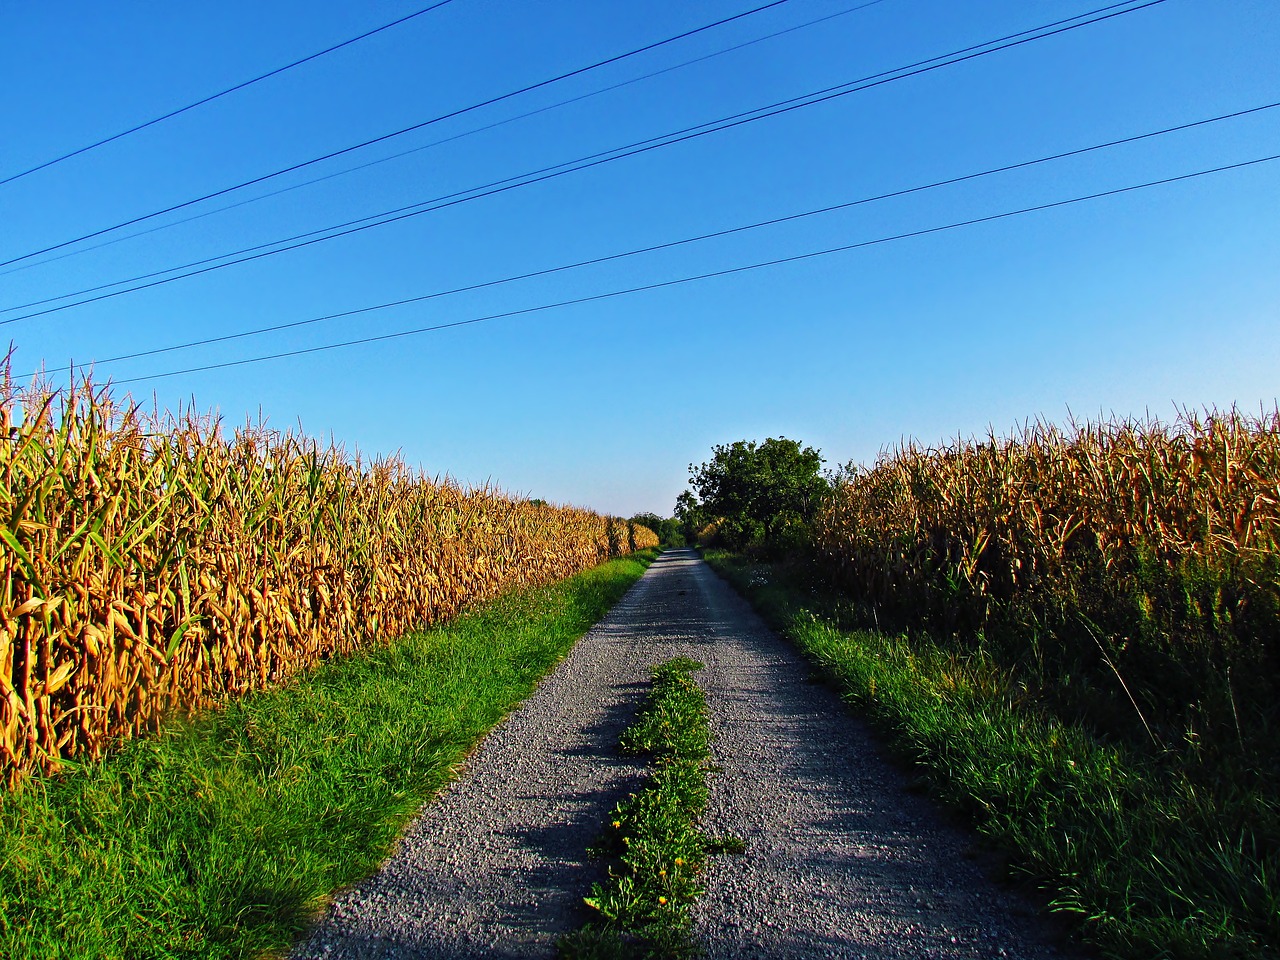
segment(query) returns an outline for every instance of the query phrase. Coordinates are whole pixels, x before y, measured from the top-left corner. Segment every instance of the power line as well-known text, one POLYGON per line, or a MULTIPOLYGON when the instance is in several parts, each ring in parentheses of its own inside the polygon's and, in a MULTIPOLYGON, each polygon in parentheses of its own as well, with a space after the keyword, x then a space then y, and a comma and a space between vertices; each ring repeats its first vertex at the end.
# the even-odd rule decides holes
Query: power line
POLYGON ((1280 160, 1280 153, 1268 156, 1100 192, 922 229, 726 269, 647 284, 505 312, 306 348, 112 381, 116 385, 156 380, 193 373, 246 365, 409 337, 437 331, 610 299, 783 265, 906 239, 916 238, 1118 195, 1280 160))
POLYGON ((307 63, 402 24, 449 4, 454 0, 440 0, 432 5, 295 61, 284 65, 146 121, 95 142, 58 156, 0 180, 0 186, 10 183, 28 175, 55 165, 158 124, 223 97, 307 63))
POLYGON ((771 2, 747 11, 605 59, 495 97, 432 118, 409 126, 237 184, 65 241, 1 262, 0 268, 126 227, 296 171, 408 133, 518 96, 654 49, 786 3, 792 0, 771 0, 771 2))
POLYGON ((1026 168, 1183 131, 1280 107, 1279 101, 1264 105, 1015 163, 809 210, 603 256, 375 305, 193 341, 95 360, 95 365, 104 365, 216 344, 427 301, 578 269, 817 216, 1026 168))
MULTIPOLYGON (((324 182, 463 139, 592 98, 700 63, 881 4, 887 0, 868 0, 856 5, 690 59, 582 94, 486 124, 406 150, 284 187, 253 197, 89 246, 67 252, 32 263, 25 263, 0 272, 1 276, 34 268, 179 226, 324 182)), ((34 305, 64 298, 56 297, 28 305, 34 305)), ((104 289, 114 283, 90 289, 104 289)))
POLYGON ((748 111, 512 177, 338 224, 123 280, 20 305, 0 308, 0 312, 10 312, 141 280, 149 282, 2 320, 1 325, 55 313, 320 243, 555 178, 778 115, 1042 39, 1160 4, 1166 0, 1148 0, 1140 5, 1116 11, 1117 4, 949 53, 748 111), (181 270, 190 271, 161 279, 150 279, 181 270))

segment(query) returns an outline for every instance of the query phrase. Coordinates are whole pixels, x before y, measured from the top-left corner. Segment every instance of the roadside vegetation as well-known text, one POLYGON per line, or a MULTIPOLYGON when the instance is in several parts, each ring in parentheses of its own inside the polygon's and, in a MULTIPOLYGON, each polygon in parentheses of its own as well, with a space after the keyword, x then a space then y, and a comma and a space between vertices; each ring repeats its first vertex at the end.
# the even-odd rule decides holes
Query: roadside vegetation
POLYGON ((327 661, 276 689, 254 692, 195 719, 166 721, 156 735, 132 740, 106 759, 69 766, 64 775, 31 775, 18 792, 0 796, 0 955, 9 958, 157 957, 238 958, 286 948, 336 889, 376 870, 411 814, 447 782, 479 738, 504 716, 641 575, 657 552, 651 550, 605 564, 550 586, 515 590, 468 610, 452 623, 327 661))
POLYGON ((707 552, 708 559, 764 610, 896 744, 940 796, 965 812, 1009 857, 1013 873, 1045 890, 1052 909, 1075 915, 1081 935, 1115 958, 1264 958, 1280 952, 1280 414, 1251 419, 1234 411, 1165 424, 1123 422, 1081 425, 1065 430, 1034 424, 1012 438, 890 451, 871 468, 847 468, 833 476, 805 540, 782 544, 759 537, 726 545, 727 517, 703 516, 702 540, 737 549, 707 552))
POLYGON ((686 537, 679 520, 674 517, 662 517, 651 512, 634 515, 629 521, 635 528, 643 528, 651 531, 657 536, 660 546, 665 549, 686 547, 690 542, 686 537))
POLYGON ((708 854, 740 848, 740 843, 713 840, 702 831, 698 822, 708 800, 707 779, 710 737, 705 697, 691 676, 704 665, 682 656, 654 667, 651 694, 635 723, 623 735, 620 748, 626 754, 650 757, 651 771, 643 787, 615 808, 592 853, 609 861, 608 880, 594 885, 586 904, 598 917, 560 942, 561 958, 675 958, 695 956, 698 951, 690 933, 690 908, 702 891, 700 880, 708 854))
POLYGON ((724 545, 732 549, 782 555, 792 550, 804 550, 812 537, 812 521, 831 488, 821 472, 823 461, 818 450, 781 436, 758 442, 740 441, 715 447, 710 461, 690 468, 690 489, 678 496, 674 515, 688 543, 724 545))
POLYGON ((122 740, 154 729, 162 716, 203 708, 275 684, 322 661, 454 616, 462 606, 515 588, 554 582, 626 552, 657 545, 655 533, 619 519, 427 478, 394 457, 369 462, 303 436, 252 424, 227 432, 218 421, 189 411, 148 413, 88 382, 58 392, 14 387, 0 362, 0 782, 15 787, 28 771, 56 772, 70 762, 96 758, 122 740))

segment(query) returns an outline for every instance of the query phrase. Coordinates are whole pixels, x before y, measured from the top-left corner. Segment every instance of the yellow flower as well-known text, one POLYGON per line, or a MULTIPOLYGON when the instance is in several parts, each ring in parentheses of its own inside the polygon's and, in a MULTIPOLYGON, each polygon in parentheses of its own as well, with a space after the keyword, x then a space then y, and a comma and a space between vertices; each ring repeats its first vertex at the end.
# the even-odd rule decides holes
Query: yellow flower
POLYGON ((616 820, 611 823, 615 829, 621 829, 621 821, 616 820))
POLYGON ((662 896, 658 896, 658 901, 660 905, 664 905, 668 902, 666 897, 662 896))
POLYGON ((679 866, 683 866, 685 862, 683 858, 677 857, 674 861, 675 865, 679 866))
POLYGON ((666 877, 668 872, 664 869, 659 871, 659 876, 662 877, 666 877))

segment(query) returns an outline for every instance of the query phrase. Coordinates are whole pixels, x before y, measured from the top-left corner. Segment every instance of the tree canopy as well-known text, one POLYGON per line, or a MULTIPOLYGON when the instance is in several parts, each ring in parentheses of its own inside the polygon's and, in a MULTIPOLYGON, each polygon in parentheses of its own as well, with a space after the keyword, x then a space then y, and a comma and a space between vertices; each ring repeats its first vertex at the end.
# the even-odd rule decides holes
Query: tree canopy
POLYGON ((781 436, 760 442, 744 440, 714 447, 711 459, 699 465, 690 465, 690 484, 696 494, 685 492, 677 502, 676 514, 682 521, 696 523, 719 521, 719 532, 731 546, 742 547, 753 543, 776 544, 787 528, 808 523, 829 486, 821 473, 823 458, 818 450, 781 436))
POLYGON ((658 535, 661 547, 680 547, 685 545, 686 541, 683 535, 680 522, 677 518, 663 518, 652 512, 647 512, 633 515, 631 522, 645 526, 658 535))

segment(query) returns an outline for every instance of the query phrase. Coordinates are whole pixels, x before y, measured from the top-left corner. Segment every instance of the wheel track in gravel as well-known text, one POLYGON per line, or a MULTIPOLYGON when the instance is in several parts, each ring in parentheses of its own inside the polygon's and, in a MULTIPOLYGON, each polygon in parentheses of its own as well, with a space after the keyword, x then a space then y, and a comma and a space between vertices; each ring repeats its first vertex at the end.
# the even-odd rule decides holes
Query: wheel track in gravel
POLYGON ((943 821, 924 799, 907 792, 903 775, 884 760, 866 725, 851 717, 832 690, 811 681, 812 671, 795 649, 768 630, 751 609, 690 550, 665 553, 602 622, 591 630, 527 700, 485 738, 459 778, 421 811, 380 873, 343 891, 291 956, 298 959, 553 957, 556 938, 586 920, 582 899, 603 869, 585 855, 613 806, 639 784, 641 767, 617 753, 617 742, 642 700, 653 664, 682 654, 707 665, 696 677, 707 695, 715 766, 706 821, 708 832, 742 837, 747 853, 712 858, 705 894, 695 909, 695 932, 710 957, 1021 958, 1040 960, 1062 957, 1026 904, 989 880, 968 857, 972 840, 943 821))

